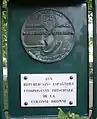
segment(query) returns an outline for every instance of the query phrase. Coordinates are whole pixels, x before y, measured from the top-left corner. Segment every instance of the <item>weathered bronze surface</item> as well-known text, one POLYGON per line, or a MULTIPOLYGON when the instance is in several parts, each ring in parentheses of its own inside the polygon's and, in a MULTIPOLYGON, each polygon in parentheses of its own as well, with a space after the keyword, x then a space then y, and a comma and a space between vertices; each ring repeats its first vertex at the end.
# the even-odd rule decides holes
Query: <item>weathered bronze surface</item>
POLYGON ((74 34, 74 29, 72 24, 68 18, 61 12, 57 10, 53 9, 49 9, 45 8, 47 9, 42 9, 37 11, 30 16, 28 18, 23 25, 21 32, 21 37, 22 43, 25 49, 30 56, 35 59, 39 61, 45 62, 49 63, 62 60, 64 58, 69 54, 73 47, 75 43, 74 34))

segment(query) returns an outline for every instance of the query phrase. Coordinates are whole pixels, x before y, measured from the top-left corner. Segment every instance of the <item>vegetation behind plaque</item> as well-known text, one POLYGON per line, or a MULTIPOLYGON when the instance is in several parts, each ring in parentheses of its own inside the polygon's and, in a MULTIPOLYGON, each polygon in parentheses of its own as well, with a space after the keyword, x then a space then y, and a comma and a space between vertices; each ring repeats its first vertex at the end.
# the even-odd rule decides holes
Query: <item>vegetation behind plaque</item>
POLYGON ((59 108, 58 109, 58 119, 89 119, 87 117, 81 116, 80 115, 68 112, 67 113, 63 112, 63 110, 59 108))

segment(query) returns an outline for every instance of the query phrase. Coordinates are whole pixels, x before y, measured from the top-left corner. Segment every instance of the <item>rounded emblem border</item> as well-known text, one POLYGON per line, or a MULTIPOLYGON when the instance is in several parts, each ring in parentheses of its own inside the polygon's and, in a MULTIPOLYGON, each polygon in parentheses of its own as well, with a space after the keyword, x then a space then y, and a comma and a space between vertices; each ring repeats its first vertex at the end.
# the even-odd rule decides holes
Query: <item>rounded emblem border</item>
POLYGON ((57 10, 58 9, 50 8, 42 8, 40 9, 39 9, 34 12, 30 14, 24 22, 21 29, 21 40, 23 47, 27 53, 29 56, 30 54, 31 59, 32 57, 33 59, 43 63, 52 63, 60 61, 64 58, 67 57, 72 50, 75 44, 75 30, 73 25, 69 18, 63 13, 62 12, 57 10), (39 13, 37 12, 41 12, 45 10, 51 10, 57 12, 65 17, 72 27, 74 34, 73 33, 74 37, 74 39, 73 37, 74 42, 71 47, 71 48, 68 53, 64 56, 64 55, 59 58, 55 59, 48 61, 50 60, 45 60, 39 59, 33 54, 28 52, 26 48, 24 46, 22 39, 23 32, 22 32, 25 26, 25 25, 31 16, 34 16, 32 15, 39 13))

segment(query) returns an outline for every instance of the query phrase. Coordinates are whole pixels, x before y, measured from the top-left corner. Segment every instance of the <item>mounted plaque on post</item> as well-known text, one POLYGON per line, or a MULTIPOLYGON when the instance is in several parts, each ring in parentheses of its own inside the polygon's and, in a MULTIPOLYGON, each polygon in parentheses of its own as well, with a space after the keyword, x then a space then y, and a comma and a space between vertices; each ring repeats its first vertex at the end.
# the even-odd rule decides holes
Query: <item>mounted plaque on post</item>
POLYGON ((77 106, 77 75, 75 74, 22 74, 21 77, 21 107, 56 107, 63 106, 61 107, 70 106, 77 106), (35 95, 34 97, 32 96, 35 95), (25 78, 26 76, 26 80, 25 78), (72 80, 71 78, 72 76, 72 80))
POLYGON ((35 2, 29 1, 12 1, 10 0, 8 4, 8 23, 9 27, 8 32, 8 83, 9 89, 8 87, 9 92, 8 96, 9 104, 9 113, 11 118, 16 117, 23 117, 40 118, 57 117, 59 107, 66 112, 70 111, 82 115, 88 115, 88 27, 87 23, 88 19, 87 8, 87 1, 67 1, 63 3, 62 1, 53 3, 51 1, 45 2, 41 1, 41 3, 34 1, 35 2), (15 108, 15 110, 12 109, 15 108))

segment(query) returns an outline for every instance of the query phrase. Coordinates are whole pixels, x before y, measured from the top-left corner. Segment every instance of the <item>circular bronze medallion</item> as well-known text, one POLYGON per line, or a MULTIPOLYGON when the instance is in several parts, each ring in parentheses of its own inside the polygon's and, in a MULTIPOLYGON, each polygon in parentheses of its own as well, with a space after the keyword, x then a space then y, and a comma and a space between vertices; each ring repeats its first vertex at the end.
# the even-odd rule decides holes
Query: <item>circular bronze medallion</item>
POLYGON ((43 10, 39 10, 32 14, 28 18, 23 25, 21 32, 21 37, 22 43, 25 49, 30 56, 35 59, 42 62, 46 62, 49 63, 62 60, 64 58, 69 54, 73 47, 75 43, 74 33, 74 29, 73 26, 70 21, 62 12, 52 9, 41 9, 43 10))

